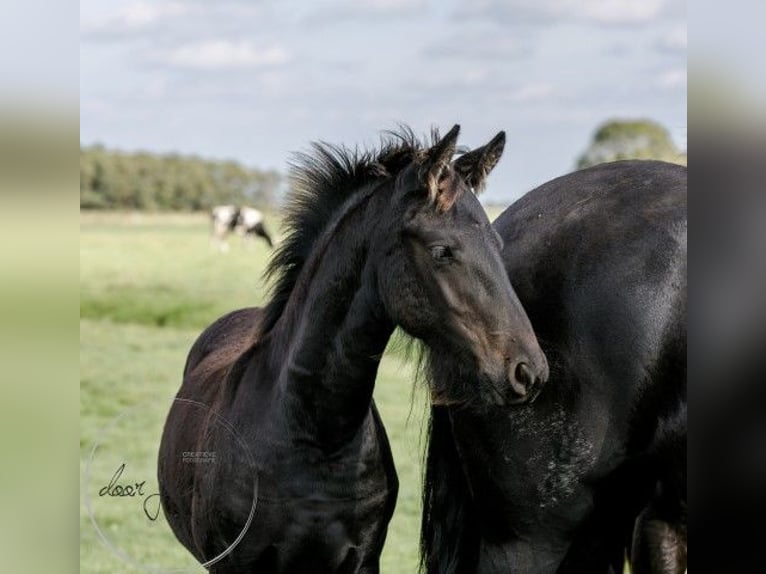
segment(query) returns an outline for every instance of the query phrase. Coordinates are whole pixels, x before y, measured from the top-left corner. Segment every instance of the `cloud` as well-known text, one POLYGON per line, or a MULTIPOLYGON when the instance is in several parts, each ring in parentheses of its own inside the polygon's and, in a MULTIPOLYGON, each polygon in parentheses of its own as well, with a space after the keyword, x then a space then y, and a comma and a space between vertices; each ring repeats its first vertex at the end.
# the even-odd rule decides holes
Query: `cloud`
POLYGON ((374 17, 381 18, 399 18, 425 14, 430 6, 428 0, 335 0, 324 3, 316 3, 317 8, 310 13, 309 20, 333 21, 354 20, 363 20, 374 17))
POLYGON ((151 3, 143 2, 135 2, 127 5, 120 11, 108 17, 89 21, 81 22, 81 37, 88 39, 104 40, 122 38, 143 33, 156 28, 160 25, 189 14, 191 6, 180 2, 151 3))
POLYGON ((685 53, 687 50, 687 28, 685 24, 677 26, 659 38, 657 46, 660 51, 668 53, 685 53))
POLYGON ((339 3, 344 5, 353 6, 363 10, 380 13, 406 13, 414 11, 418 11, 428 6, 428 0, 354 0, 352 1, 346 0, 339 3))
POLYGON ((282 48, 278 46, 273 46, 260 49, 247 40, 234 41, 222 39, 215 39, 181 45, 168 53, 162 60, 169 65, 189 69, 212 70, 252 68, 266 66, 283 64, 290 60, 289 54, 282 48))
POLYGON ((645 24, 658 18, 663 12, 667 0, 464 0, 463 4, 458 10, 457 16, 476 16, 484 18, 502 18, 505 22, 516 23, 520 25, 549 25, 564 21, 581 21, 594 23, 606 26, 645 24))
POLYGON ((684 68, 677 68, 675 69, 667 70, 659 74, 656 80, 656 85, 661 88, 670 89, 681 87, 685 87, 687 84, 687 70, 684 68))
POLYGON ((92 97, 81 98, 80 105, 80 114, 86 116, 90 115, 101 116, 112 112, 115 107, 112 102, 105 100, 107 99, 92 97))
POLYGON ((127 27, 143 27, 154 24, 160 20, 185 14, 188 8, 183 4, 174 2, 165 4, 149 4, 142 2, 129 4, 119 16, 117 20, 127 27))
POLYGON ((463 59, 484 61, 491 60, 514 60, 530 56, 532 51, 529 43, 520 39, 518 35, 509 34, 507 30, 497 27, 489 29, 482 27, 469 30, 462 29, 456 34, 445 38, 441 37, 424 48, 423 55, 429 58, 442 59, 463 59))
POLYGON ((511 102, 517 103, 532 102, 549 98, 553 93, 553 88, 550 84, 544 83, 531 83, 529 84, 523 85, 511 91, 505 95, 505 99, 511 102))
POLYGON ((487 67, 478 65, 474 65, 462 70, 457 73, 451 71, 444 73, 437 73, 428 75, 421 80, 421 86, 444 92, 451 90, 459 90, 484 87, 492 78, 491 70, 487 67))
POLYGON ((565 2, 572 7, 572 15, 575 16, 575 10, 581 7, 586 17, 598 23, 610 25, 637 24, 649 22, 655 20, 660 14, 664 4, 664 0, 585 0, 576 2, 565 2))
MULTIPOLYGON (((82 17, 80 23, 81 39, 100 43, 129 41, 139 39, 148 39, 154 43, 176 42, 213 34, 220 36, 235 34, 251 33, 255 30, 273 30, 272 12, 262 3, 237 0, 158 0, 151 2, 140 0, 125 5, 117 11, 108 11, 100 16, 82 17)), ((90 0, 97 3, 102 0, 90 0)), ((87 14, 87 9, 81 12, 87 14)))

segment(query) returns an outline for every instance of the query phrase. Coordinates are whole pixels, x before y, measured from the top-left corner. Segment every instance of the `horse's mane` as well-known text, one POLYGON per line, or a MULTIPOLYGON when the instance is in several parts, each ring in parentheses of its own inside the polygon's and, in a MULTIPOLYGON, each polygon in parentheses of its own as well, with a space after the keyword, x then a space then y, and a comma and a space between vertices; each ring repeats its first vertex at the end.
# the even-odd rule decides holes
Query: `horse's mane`
MULTIPOLYGON (((284 211, 283 226, 284 238, 274 252, 264 272, 265 279, 271 283, 269 302, 261 309, 259 320, 253 325, 248 345, 234 356, 226 373, 229 395, 233 396, 249 361, 265 337, 281 317, 302 270, 328 225, 340 215, 341 209, 348 209, 348 200, 358 195, 372 183, 394 176, 413 161, 422 159, 431 143, 417 137, 409 127, 402 125, 399 129, 383 132, 378 148, 363 150, 320 142, 312 144, 310 153, 296 153, 289 165, 290 190, 284 211)), ((432 129, 429 142, 438 142, 439 130, 432 129)))
MULTIPOLYGON (((265 271, 265 279, 272 282, 271 296, 259 329, 259 336, 269 331, 281 316, 301 272, 319 237, 349 199, 375 181, 394 176, 411 162, 422 157, 429 143, 418 138, 409 127, 401 126, 398 130, 385 132, 378 147, 370 150, 351 149, 322 142, 313 144, 311 153, 297 153, 290 163, 289 181, 291 190, 287 202, 283 224, 285 238, 276 250, 265 271)), ((438 141, 438 131, 432 130, 431 142, 438 141)))
POLYGON ((428 425, 422 500, 423 506, 420 537, 420 573, 425 574, 457 574, 474 571, 477 563, 479 546, 478 523, 472 507, 470 488, 466 479, 454 439, 447 409, 441 406, 432 406, 428 425))

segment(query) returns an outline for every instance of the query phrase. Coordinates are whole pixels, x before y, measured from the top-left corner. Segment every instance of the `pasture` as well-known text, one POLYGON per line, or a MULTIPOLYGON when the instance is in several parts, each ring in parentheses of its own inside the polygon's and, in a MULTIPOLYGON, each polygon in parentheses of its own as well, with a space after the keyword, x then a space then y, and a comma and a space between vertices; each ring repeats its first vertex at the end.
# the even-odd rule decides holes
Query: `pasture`
MULTIPOLYGON (((81 478, 99 430, 131 406, 145 405, 131 413, 129 441, 124 446, 125 452, 153 462, 159 442, 159 430, 170 399, 179 387, 187 351, 195 338, 208 323, 229 310, 263 303, 268 293, 261 276, 270 251, 260 239, 244 246, 239 236, 230 237, 231 251, 220 255, 208 245, 208 222, 205 215, 167 215, 82 213, 80 223, 80 428, 81 478)), ((393 341, 382 362, 374 395, 388 432, 400 480, 400 493, 382 559, 382 572, 416 572, 417 565, 422 449, 421 439, 426 403, 425 390, 413 386, 414 365, 407 361, 400 342, 393 341)), ((119 540, 119 547, 133 559, 149 565, 178 558, 178 564, 188 563, 185 550, 168 535, 149 538, 127 518, 128 506, 113 503, 100 517, 110 540, 119 540)), ((81 573, 138 572, 101 543, 81 499, 80 520, 80 543, 81 573)), ((266 218, 269 230, 278 230, 276 217, 266 218)))

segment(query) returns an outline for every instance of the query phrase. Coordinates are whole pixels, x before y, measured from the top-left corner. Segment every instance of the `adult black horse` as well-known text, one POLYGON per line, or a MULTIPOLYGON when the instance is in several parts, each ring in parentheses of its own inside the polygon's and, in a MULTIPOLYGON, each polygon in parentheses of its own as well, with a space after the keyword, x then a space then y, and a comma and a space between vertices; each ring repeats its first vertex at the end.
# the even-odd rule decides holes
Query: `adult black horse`
MULTIPOLYGON (((272 298, 264 309, 241 309, 218 320, 202 334, 189 353, 182 387, 166 421, 159 457, 159 478, 163 510, 177 538, 201 562, 216 572, 298 573, 302 572, 375 573, 395 502, 398 483, 386 435, 371 397, 380 358, 396 325, 423 341, 435 356, 457 356, 482 375, 477 394, 494 403, 517 400, 547 375, 547 363, 501 264, 499 239, 466 181, 480 183, 498 160, 504 139, 496 137, 483 154, 467 156, 451 165, 458 134, 458 126, 427 148, 408 132, 387 139, 376 153, 356 153, 317 144, 314 156, 304 156, 292 172, 294 193, 287 218, 290 232, 269 265, 270 273, 278 275, 272 298)), ((465 390, 440 386, 431 390, 437 399, 448 402, 465 390)))
MULTIPOLYGON (((627 550, 634 573, 683 572, 686 566, 686 287, 687 168, 656 161, 627 161, 600 165, 558 178, 537 188, 509 207, 493 224, 504 240, 503 263, 550 363, 550 380, 535 400, 518 406, 457 405, 433 406, 426 466, 421 544, 423 566, 428 573, 565 573, 622 573, 627 550)), ((431 360, 429 377, 448 387, 454 377, 472 377, 457 359, 450 361, 431 360)))

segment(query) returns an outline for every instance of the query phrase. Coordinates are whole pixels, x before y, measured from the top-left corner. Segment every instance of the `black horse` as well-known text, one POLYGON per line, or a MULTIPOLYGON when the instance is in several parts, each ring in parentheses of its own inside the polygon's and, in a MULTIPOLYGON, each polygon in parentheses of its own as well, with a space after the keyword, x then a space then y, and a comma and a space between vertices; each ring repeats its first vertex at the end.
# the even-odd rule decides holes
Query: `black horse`
MULTIPOLYGON (((686 292, 687 168, 655 161, 627 161, 601 165, 561 177, 533 190, 507 209, 493 224, 506 243, 502 255, 505 269, 527 313, 550 364, 550 380, 536 399, 522 405, 501 407, 458 405, 432 407, 424 489, 424 510, 421 537, 422 563, 427 573, 555 573, 621 573, 628 553, 633 573, 683 572, 686 566, 686 292)), ((430 377, 447 386, 455 376, 467 376, 458 359, 447 361, 431 361, 430 377)))
MULTIPOLYGON (((159 478, 163 510, 177 538, 202 563, 216 572, 298 573, 303 572, 375 572, 395 503, 398 483, 386 435, 371 397, 380 358, 396 325, 425 343, 435 356, 456 357, 480 374, 476 396, 495 404, 513 401, 538 387, 547 374, 547 363, 501 263, 499 239, 466 181, 478 186, 500 157, 504 140, 500 135, 481 152, 452 163, 458 132, 458 125, 428 148, 406 131, 387 137, 378 152, 356 153, 317 144, 314 155, 302 157, 292 172, 294 193, 287 217, 288 234, 270 263, 269 272, 277 276, 271 300, 265 308, 237 310, 213 323, 193 345, 186 364, 183 383, 166 422, 159 457, 159 478)), ((465 388, 433 387, 434 400, 446 403, 463 399, 465 388)))

